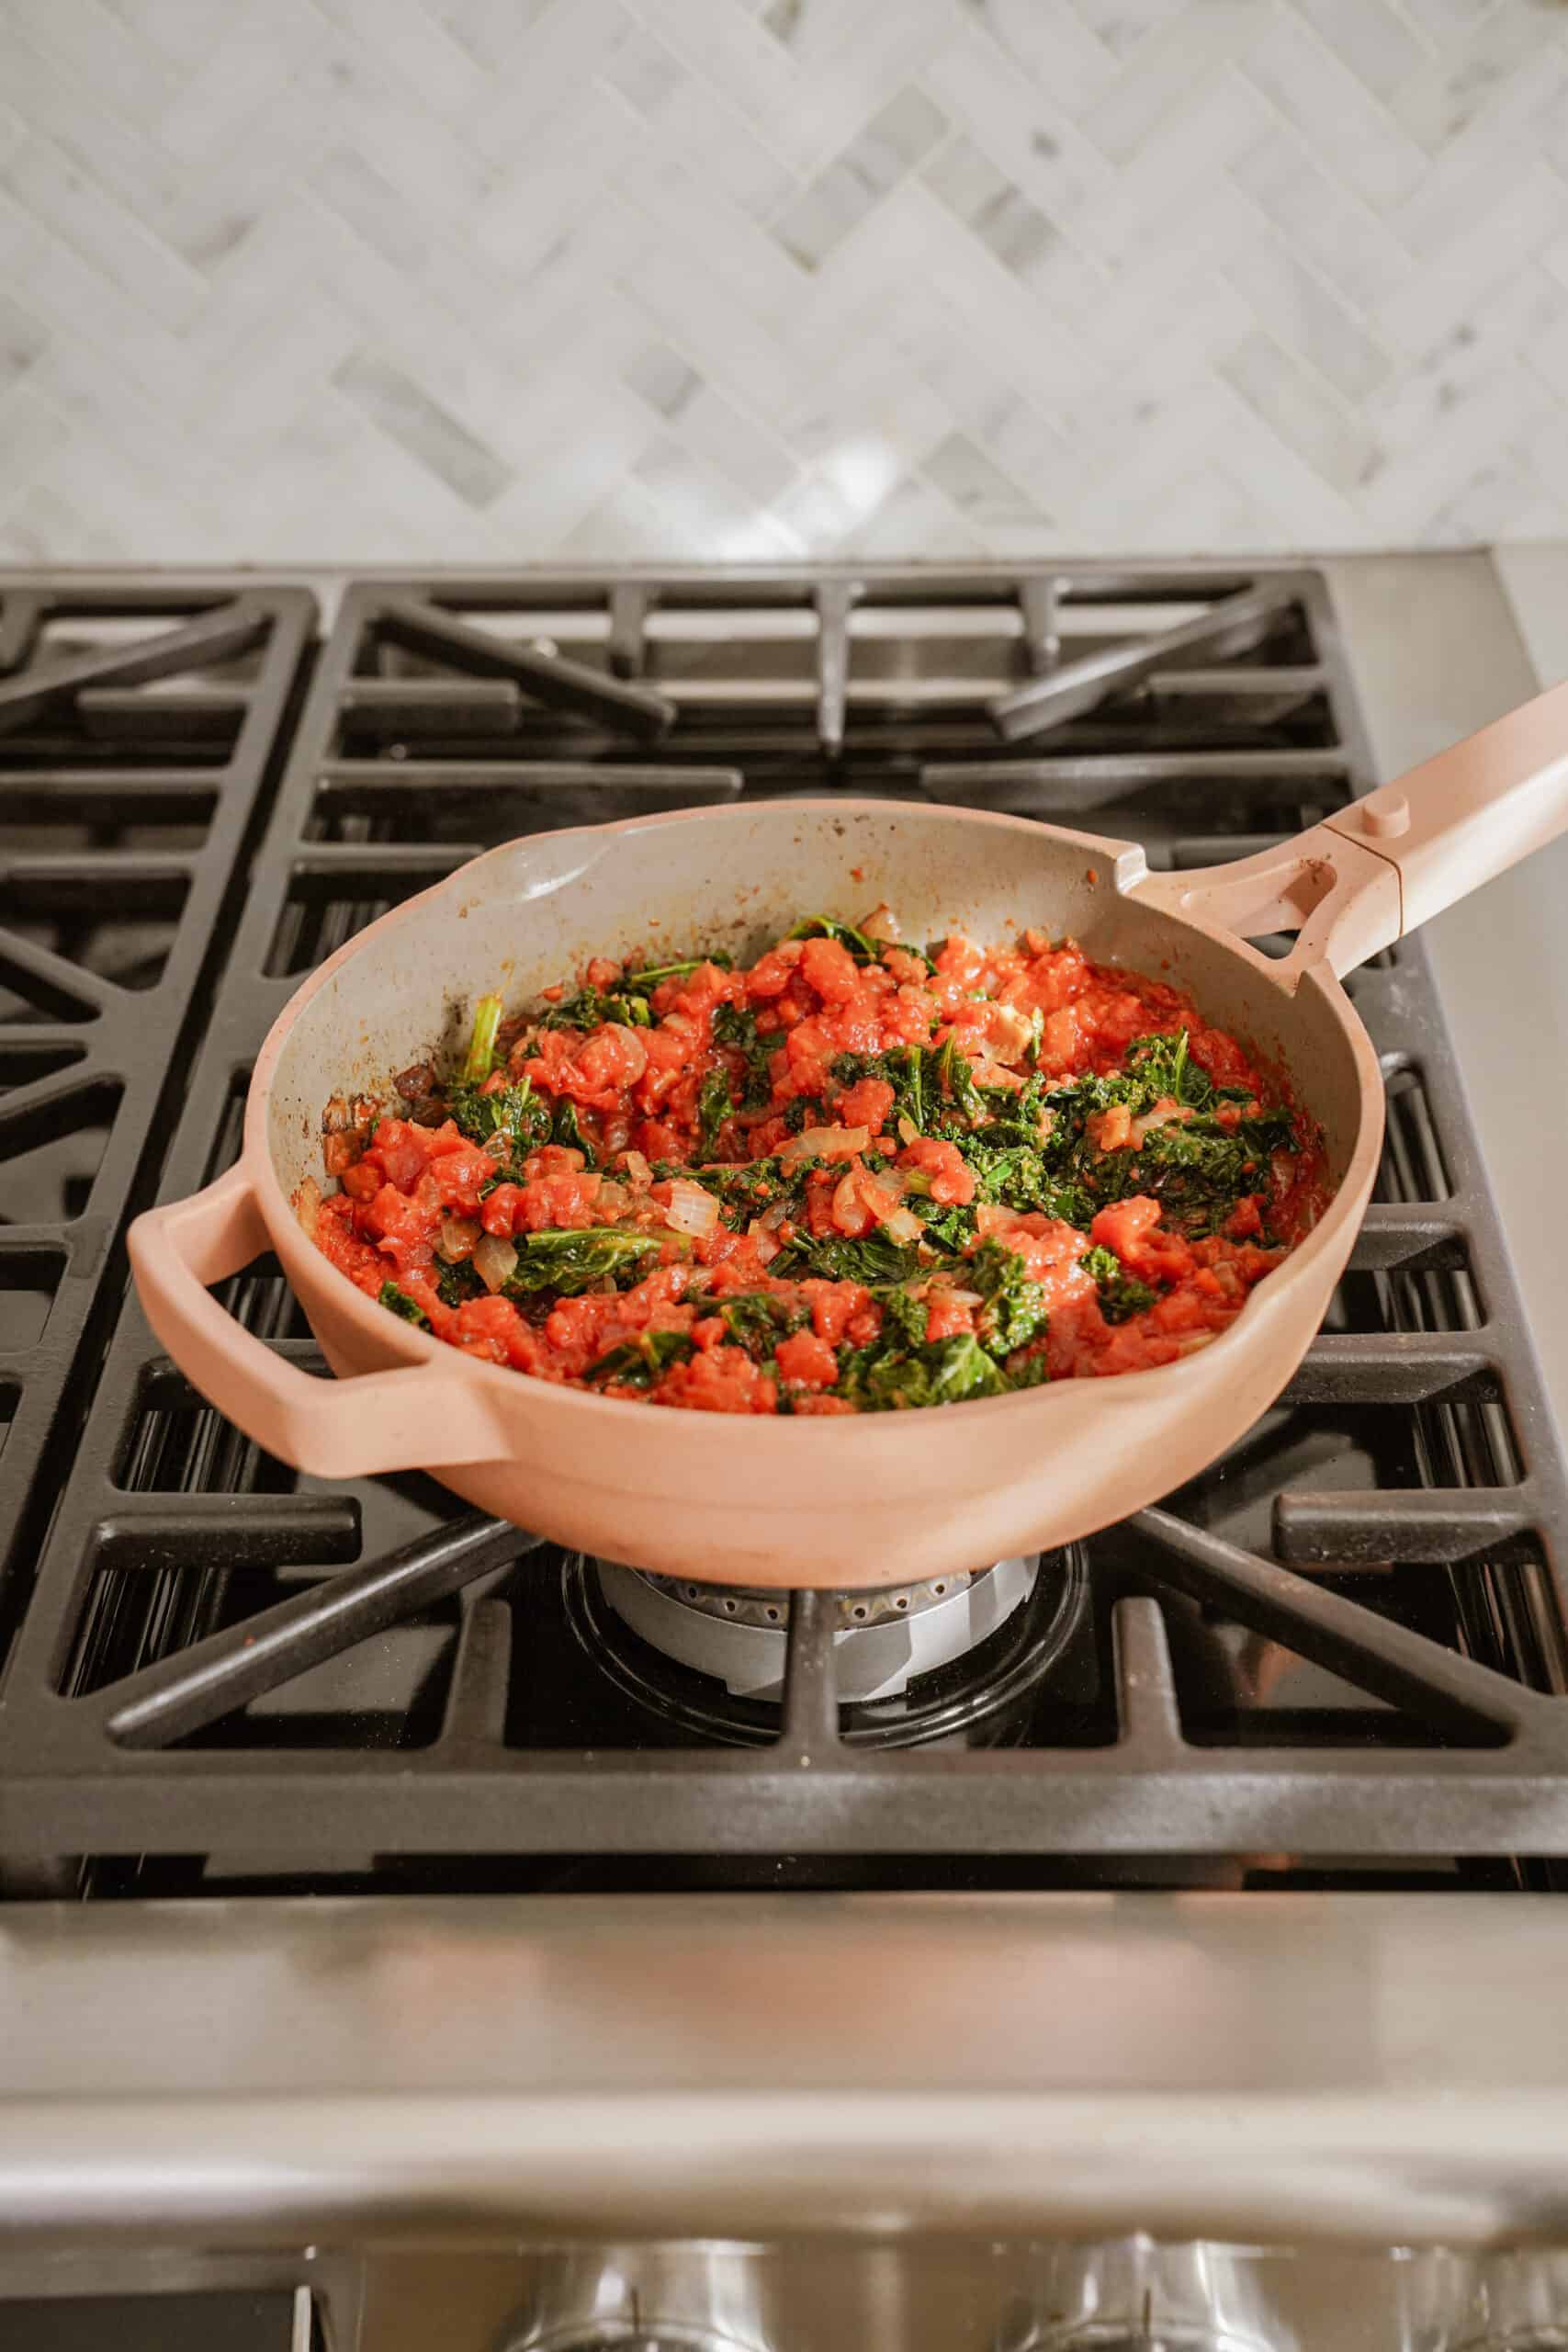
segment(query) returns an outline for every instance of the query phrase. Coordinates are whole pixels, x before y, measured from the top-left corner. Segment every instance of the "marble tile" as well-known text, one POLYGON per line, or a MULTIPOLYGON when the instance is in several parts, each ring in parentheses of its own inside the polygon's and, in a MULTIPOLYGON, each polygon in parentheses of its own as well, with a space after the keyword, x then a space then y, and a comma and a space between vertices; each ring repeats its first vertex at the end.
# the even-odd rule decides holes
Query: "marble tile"
POLYGON ((1357 401, 1385 379, 1393 364, 1389 352, 1363 324, 1358 313, 1278 236, 1267 231, 1253 237, 1226 261, 1224 276, 1278 341, 1295 353, 1348 401, 1357 401))
POLYGON ((815 270, 940 140, 946 127, 939 109, 919 89, 908 87, 896 94, 839 157, 803 190, 773 227, 787 252, 805 268, 815 270))
POLYGON ((1241 67, 1247 78, 1321 153, 1333 155, 1337 176, 1368 204, 1382 212, 1413 193, 1423 178, 1427 159, 1421 146, 1390 114, 1386 107, 1308 23, 1291 11, 1265 10, 1266 28, 1247 45, 1241 67))
POLYGON ((1380 455, 1376 438, 1272 337, 1256 330, 1217 362, 1220 374, 1294 450, 1336 489, 1349 494, 1365 480, 1380 455))
POLYGON ((371 421, 457 493, 468 504, 481 508, 492 503, 510 478, 504 463, 408 377, 375 353, 362 349, 334 370, 332 381, 371 421))
POLYGON ((983 553, 1301 546, 1568 531, 1568 6, 1543 0, 0 0, 0 558, 271 555, 338 560, 983 553))

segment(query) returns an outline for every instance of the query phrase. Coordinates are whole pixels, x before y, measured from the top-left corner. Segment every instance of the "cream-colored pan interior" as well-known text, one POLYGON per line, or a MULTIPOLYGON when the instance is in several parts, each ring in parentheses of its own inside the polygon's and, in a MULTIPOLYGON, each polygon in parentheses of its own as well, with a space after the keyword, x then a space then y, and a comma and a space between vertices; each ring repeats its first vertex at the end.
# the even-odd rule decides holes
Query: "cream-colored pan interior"
POLYGON ((753 805, 624 827, 533 836, 495 850, 429 895, 378 941, 355 942, 301 1009, 285 1042, 270 1092, 267 1135, 275 1171, 288 1194, 309 1174, 321 1182, 321 1112, 333 1095, 390 1096, 389 1077, 424 1056, 459 1051, 477 996, 496 989, 515 1009, 597 955, 669 959, 717 946, 748 959, 807 912, 852 921, 884 901, 897 911, 908 939, 926 942, 959 926, 987 944, 1032 927, 1078 939, 1090 954, 1190 989, 1204 1014, 1286 1071, 1324 1131, 1332 1174, 1348 1164, 1362 1109, 1357 1067, 1338 989, 1313 976, 1288 998, 1265 962, 1117 891, 1118 845, 1056 832, 1036 824, 907 804, 822 800, 753 805))

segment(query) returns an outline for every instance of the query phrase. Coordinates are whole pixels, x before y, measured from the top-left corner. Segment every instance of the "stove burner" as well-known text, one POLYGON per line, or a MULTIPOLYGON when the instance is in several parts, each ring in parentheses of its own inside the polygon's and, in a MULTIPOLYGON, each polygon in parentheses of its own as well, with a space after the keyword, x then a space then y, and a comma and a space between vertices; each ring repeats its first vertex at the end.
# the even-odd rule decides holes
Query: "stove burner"
MULTIPOLYGON (((953 1664, 1001 1626, 1032 1592, 1039 1566, 1037 1555, 905 1587, 834 1595, 839 1695, 846 1701, 897 1696, 917 1678, 953 1664)), ((597 1561, 595 1565, 604 1598, 636 1632, 664 1655, 722 1681, 731 1696, 777 1701, 783 1689, 789 1610, 788 1596, 776 1589, 714 1587, 597 1561)))
MULTIPOLYGON (((1040 1681, 1058 1664, 1087 1612, 1089 1589, 1084 1555, 1074 1545, 1062 1553, 1005 1560, 992 1567, 907 1587, 836 1595, 835 1659, 842 1737, 862 1746, 912 1746, 964 1736, 975 1744, 1003 1744, 1021 1736, 1029 1703, 1040 1681)), ((569 1623, 609 1679, 643 1711, 672 1728, 729 1744, 761 1745, 777 1738, 788 1636, 789 1594, 779 1590, 707 1586, 575 1555, 563 1567, 563 1599, 569 1623)))

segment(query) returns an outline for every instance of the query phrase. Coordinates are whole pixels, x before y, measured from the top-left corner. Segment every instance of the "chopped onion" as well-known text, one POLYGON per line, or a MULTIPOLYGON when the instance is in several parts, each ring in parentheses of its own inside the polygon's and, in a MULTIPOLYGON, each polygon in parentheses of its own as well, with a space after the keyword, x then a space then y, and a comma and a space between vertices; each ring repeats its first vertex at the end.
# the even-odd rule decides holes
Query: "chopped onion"
POLYGON ((437 1254, 447 1263, 457 1263, 474 1255, 484 1230, 478 1220, 448 1216, 443 1220, 436 1246, 437 1254))
POLYGON ((924 1230, 921 1220, 911 1211, 901 1206, 882 1219, 884 1228, 890 1238, 901 1244, 907 1244, 919 1239, 924 1230))
POLYGON ((700 1185, 678 1177, 671 1182, 671 1200, 666 1212, 666 1221, 675 1230, 695 1236, 705 1235, 716 1230, 720 1221, 719 1204, 716 1197, 700 1185))
POLYGON ((747 1229, 748 1237, 754 1244, 759 1262, 765 1265, 780 1253, 781 1246, 762 1217, 751 1220, 747 1229))
POLYGON ((1139 1146, 1149 1132, 1175 1124, 1183 1124, 1195 1115, 1193 1110, 1172 1100, 1160 1103, 1147 1114, 1131 1122, 1130 1134, 1134 1147, 1139 1146))
POLYGON ((1022 1214, 1000 1204, 982 1203, 976 1207, 976 1230, 981 1238, 1002 1235, 1016 1228, 1022 1221, 1022 1214))
POLYGON ((518 1260, 518 1251, 512 1242, 486 1233, 474 1248, 472 1261, 488 1291, 493 1294, 499 1291, 514 1272, 518 1260))
POLYGON ((612 1023, 607 1024, 624 1047, 631 1053, 634 1066, 621 1079, 620 1082, 627 1086, 635 1084, 647 1071, 649 1061, 647 1046, 637 1031, 628 1024, 612 1023))
POLYGON ((891 909, 884 901, 868 915, 863 918, 856 926, 864 937, 881 944, 897 944, 902 939, 902 926, 891 909))
POLYGON ((987 1041, 998 1056, 1010 1058, 1021 1055, 1030 1043, 1033 1029, 1030 1019, 1014 1006, 993 1002, 988 1011, 987 1028, 987 1041))
POLYGON ((623 1156, 627 1176, 634 1186, 645 1191, 653 1182, 650 1164, 641 1153, 634 1150, 626 1150, 623 1156))
POLYGON ((805 1130, 785 1144, 780 1153, 781 1160, 787 1165, 807 1158, 848 1159, 866 1148, 870 1141, 870 1131, 866 1126, 852 1127, 835 1125, 805 1130))
POLYGON ((772 1233, 786 1221, 789 1214, 789 1204, 786 1197, 780 1197, 773 1202, 762 1213, 760 1219, 753 1221, 766 1231, 772 1233))
POLYGON ((983 1295, 965 1288, 953 1287, 948 1290, 947 1295, 953 1302, 971 1308, 978 1307, 984 1304, 983 1295))
POLYGON ((618 1215, 631 1207, 631 1193, 627 1187, 609 1178, 598 1178, 593 1196, 595 1210, 618 1215))
POLYGON ((307 1238, 314 1243, 317 1239, 321 1200, 320 1189, 313 1177, 307 1177, 301 1184, 296 1196, 296 1211, 299 1222, 307 1238))
POLYGON ((900 1114, 896 1125, 900 1140, 905 1146, 908 1146, 919 1139, 919 1131, 907 1114, 900 1114))

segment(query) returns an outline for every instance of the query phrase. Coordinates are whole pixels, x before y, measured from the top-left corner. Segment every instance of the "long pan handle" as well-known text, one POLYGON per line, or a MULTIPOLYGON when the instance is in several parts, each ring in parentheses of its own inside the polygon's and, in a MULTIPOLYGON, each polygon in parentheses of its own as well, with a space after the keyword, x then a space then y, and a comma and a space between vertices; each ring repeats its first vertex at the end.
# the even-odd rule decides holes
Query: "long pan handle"
POLYGON ((1339 977, 1568 831, 1568 686, 1562 684, 1277 848, 1229 865, 1180 875, 1148 876, 1134 894, 1186 918, 1253 938, 1283 928, 1301 933, 1294 955, 1275 967, 1282 986, 1293 987, 1307 964, 1325 960, 1339 977))

